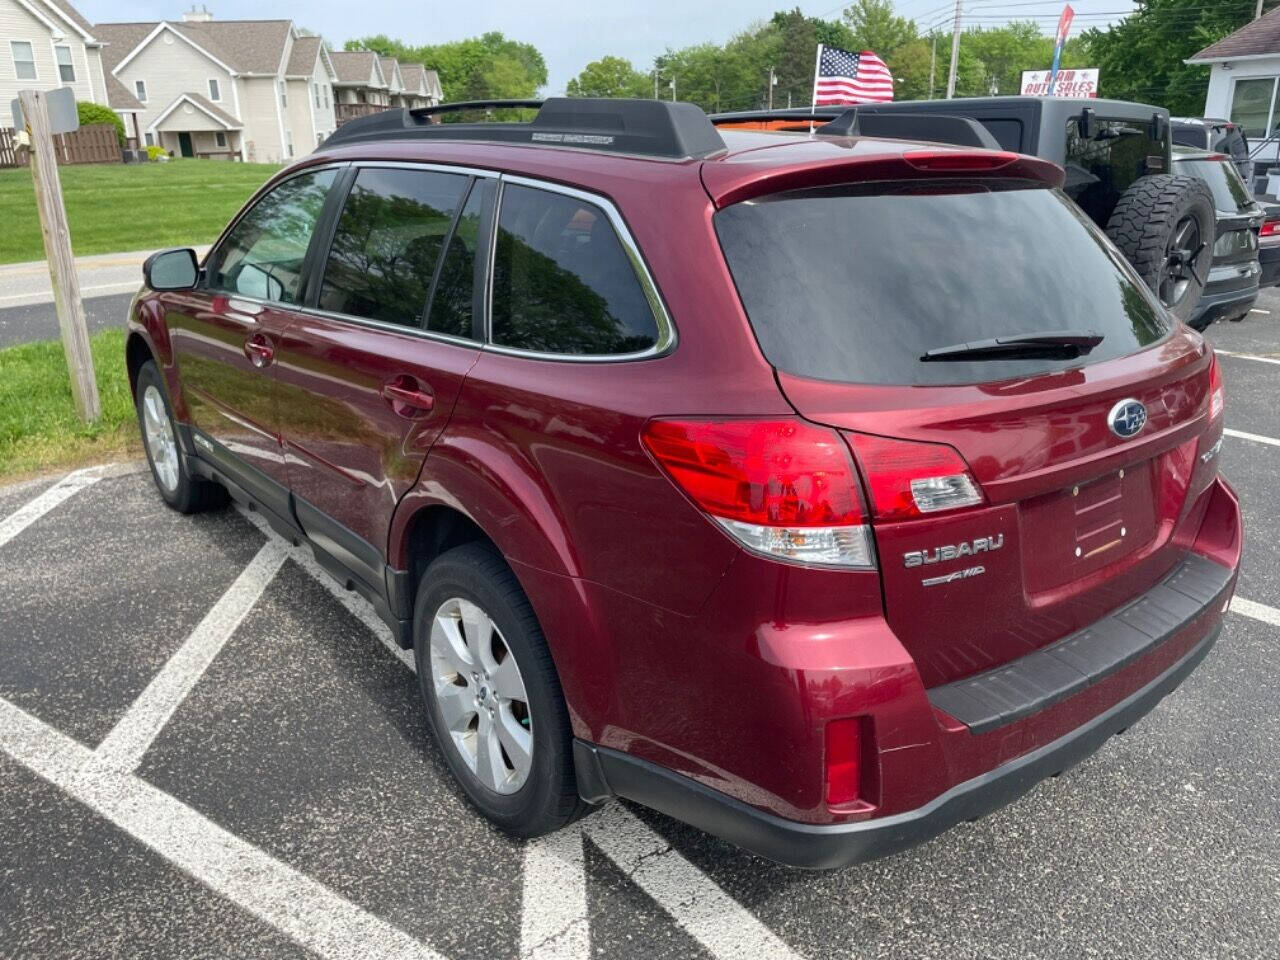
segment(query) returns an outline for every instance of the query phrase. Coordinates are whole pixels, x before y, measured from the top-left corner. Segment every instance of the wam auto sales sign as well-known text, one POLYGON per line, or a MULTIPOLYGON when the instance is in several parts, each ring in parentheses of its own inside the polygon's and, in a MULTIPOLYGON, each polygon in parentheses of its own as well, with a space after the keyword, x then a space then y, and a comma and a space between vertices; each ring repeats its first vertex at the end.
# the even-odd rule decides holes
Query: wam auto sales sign
MULTIPOLYGON (((1073 98, 1097 98, 1098 92, 1099 68, 1059 69, 1053 96, 1073 98)), ((1049 96, 1050 70, 1039 71, 1023 71, 1021 75, 1021 95, 1049 96)))

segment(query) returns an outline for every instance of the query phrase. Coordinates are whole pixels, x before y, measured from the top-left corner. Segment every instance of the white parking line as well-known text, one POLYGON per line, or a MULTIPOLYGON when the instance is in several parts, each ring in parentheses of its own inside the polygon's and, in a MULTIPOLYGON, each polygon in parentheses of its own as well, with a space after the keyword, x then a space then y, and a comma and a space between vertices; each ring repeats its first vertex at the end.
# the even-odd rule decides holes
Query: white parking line
POLYGON ((288 547, 290 557, 301 566, 345 608, 373 633, 386 648, 402 663, 412 671, 416 671, 413 651, 400 648, 394 639, 390 630, 377 614, 371 604, 358 594, 348 590, 318 564, 309 546, 292 546, 275 532, 260 513, 245 508, 237 504, 236 510, 269 538, 288 547))
POLYGON ((1224 435, 1231 437, 1274 446, 1280 446, 1280 439, 1273 438, 1261 435, 1230 429, 1224 429, 1224 435))
POLYGON ((589 960, 590 944, 582 829, 576 824, 553 834, 526 843, 524 858, 520 957, 524 960, 589 960))
POLYGON ((635 882, 672 916, 676 923, 719 960, 792 960, 799 956, 759 920, 661 837, 617 802, 583 820, 583 832, 635 882))
POLYGON ((1256 355, 1223 350, 1214 350, 1217 355, 1266 363, 1275 364, 1280 364, 1280 359, 1276 358, 1258 356, 1256 355))
POLYGON ((133 775, 111 767, 93 751, 0 698, 0 750, 215 891, 320 956, 334 960, 366 960, 371 957, 439 960, 439 955, 394 926, 370 914, 333 891, 227 831, 184 804, 133 775))
POLYGON ((97 482, 101 478, 97 469, 92 469, 73 472, 13 513, 0 522, 0 548, 24 530, 31 524, 81 490, 97 482))
POLYGON ((279 540, 268 540, 228 589, 201 621, 100 744, 97 753, 103 761, 123 771, 134 771, 155 738, 193 688, 259 598, 288 556, 287 546, 279 540))
POLYGON ((1230 607, 1231 612, 1241 614, 1280 628, 1280 610, 1260 603, 1242 598, 1237 596, 1232 599, 1230 607))

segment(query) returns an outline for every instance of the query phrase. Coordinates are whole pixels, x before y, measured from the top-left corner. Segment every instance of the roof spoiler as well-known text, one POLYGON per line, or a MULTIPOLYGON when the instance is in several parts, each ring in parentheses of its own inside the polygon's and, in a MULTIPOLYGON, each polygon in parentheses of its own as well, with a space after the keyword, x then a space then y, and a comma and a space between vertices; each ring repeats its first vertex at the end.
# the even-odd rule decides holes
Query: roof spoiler
POLYGON ((863 112, 854 107, 815 130, 815 134, 831 136, 865 136, 881 138, 933 142, 1000 151, 1001 146, 982 123, 969 117, 928 114, 863 112))
POLYGON ((586 98, 552 98, 545 100, 508 100, 468 101, 415 109, 391 109, 347 122, 325 141, 324 147, 389 140, 481 141, 500 143, 549 145, 672 160, 704 159, 726 151, 725 143, 703 111, 691 103, 638 99, 586 98), (531 122, 441 123, 436 118, 442 114, 479 110, 487 112, 508 109, 538 109, 531 122))

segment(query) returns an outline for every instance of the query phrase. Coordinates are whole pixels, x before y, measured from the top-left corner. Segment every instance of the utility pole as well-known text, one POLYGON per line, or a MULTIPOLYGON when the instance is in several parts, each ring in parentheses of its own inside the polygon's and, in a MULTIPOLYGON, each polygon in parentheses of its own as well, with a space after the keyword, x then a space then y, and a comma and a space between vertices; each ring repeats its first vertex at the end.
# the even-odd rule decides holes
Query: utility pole
POLYGON ((962 0, 956 0, 956 6, 954 18, 951 53, 951 60, 949 70, 946 98, 950 99, 954 97, 957 76, 958 56, 961 32, 962 0))
POLYGON ((932 47, 929 80, 929 99, 933 99, 935 88, 936 47, 937 35, 935 31, 932 40, 932 47))
POLYGON ((675 103, 677 96, 677 83, 675 75, 673 75, 670 81, 671 97, 671 101, 675 103))
POLYGON ((657 67, 652 71, 654 82, 654 99, 659 100, 659 77, 657 67))
POLYGON ((63 346, 66 357, 74 403, 80 419, 87 423, 100 419, 101 409, 88 338, 85 315, 70 241, 45 92, 33 90, 18 91, 21 107, 30 135, 30 162, 46 255, 63 346))
POLYGON ((1257 0, 1255 19, 1261 18, 1263 11, 1263 0, 1257 0))
POLYGON ((776 74, 773 66, 770 66, 769 71, 768 94, 768 111, 772 113, 773 107, 773 89, 776 84, 776 74))

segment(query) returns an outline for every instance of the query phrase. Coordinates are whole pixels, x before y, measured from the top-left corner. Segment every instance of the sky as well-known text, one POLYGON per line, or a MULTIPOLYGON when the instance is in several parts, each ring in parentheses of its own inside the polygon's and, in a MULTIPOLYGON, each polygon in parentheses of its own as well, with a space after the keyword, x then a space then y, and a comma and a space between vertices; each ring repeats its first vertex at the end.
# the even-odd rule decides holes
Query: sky
MULTIPOLYGON (((650 70, 653 58, 665 50, 708 41, 723 42, 755 22, 765 20, 776 10, 796 6, 795 0, 571 0, 542 0, 534 4, 509 0, 477 0, 407 4, 401 0, 361 0, 357 3, 328 0, 199 0, 218 19, 288 18, 324 36, 337 49, 349 39, 381 33, 415 45, 462 39, 493 30, 536 46, 547 61, 549 77, 545 95, 558 95, 588 62, 609 54, 628 58, 639 70, 650 70)), ((179 19, 192 0, 72 0, 91 22, 179 19)), ((991 26, 1013 17, 1043 17, 1049 34, 1061 9, 1061 0, 964 0, 973 22, 991 26)), ((1078 18, 1072 33, 1113 20, 1134 6, 1132 0, 1071 0, 1078 18)), ((955 3, 944 0, 895 0, 898 13, 914 17, 923 29, 940 20, 949 26, 955 3)), ((807 15, 836 19, 845 5, 820 2, 799 5, 807 15)))

